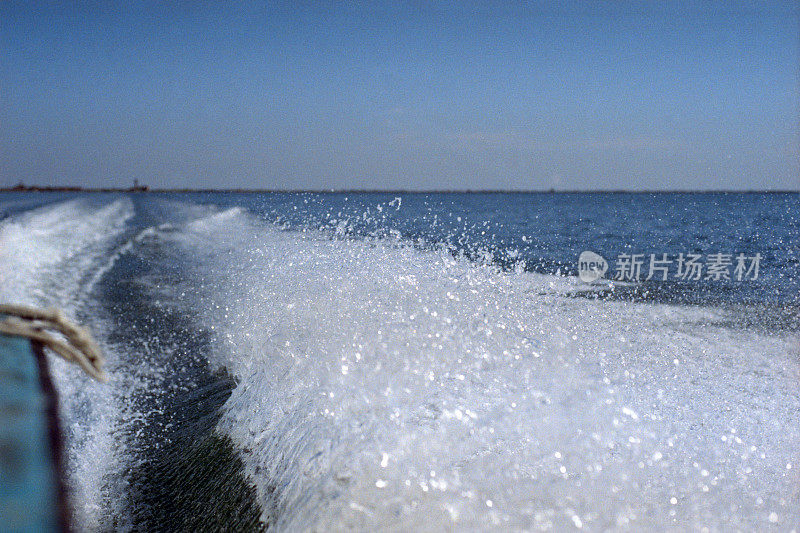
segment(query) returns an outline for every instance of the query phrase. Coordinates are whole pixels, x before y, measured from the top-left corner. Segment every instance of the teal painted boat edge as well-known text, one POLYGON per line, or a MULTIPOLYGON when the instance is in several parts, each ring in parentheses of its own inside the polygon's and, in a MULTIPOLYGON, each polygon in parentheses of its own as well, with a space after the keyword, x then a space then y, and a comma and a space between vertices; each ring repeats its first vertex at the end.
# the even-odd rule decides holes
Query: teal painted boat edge
POLYGON ((61 437, 58 423, 55 391, 49 376, 46 359, 40 347, 34 347, 27 338, 0 335, 0 532, 67 531, 64 495, 61 478, 61 437))

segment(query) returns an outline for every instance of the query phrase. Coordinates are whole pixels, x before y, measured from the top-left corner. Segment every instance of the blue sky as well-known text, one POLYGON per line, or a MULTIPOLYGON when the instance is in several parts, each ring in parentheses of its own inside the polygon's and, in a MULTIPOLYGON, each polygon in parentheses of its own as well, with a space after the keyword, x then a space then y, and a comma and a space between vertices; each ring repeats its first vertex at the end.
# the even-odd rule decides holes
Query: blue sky
POLYGON ((55 3, 1 2, 0 11, 0 186, 24 183, 126 186, 135 178, 156 187, 231 187, 293 189, 800 189, 800 8, 798 3, 702 2, 546 2, 523 6, 503 2, 346 4, 170 2, 81 3, 66 7, 55 3))

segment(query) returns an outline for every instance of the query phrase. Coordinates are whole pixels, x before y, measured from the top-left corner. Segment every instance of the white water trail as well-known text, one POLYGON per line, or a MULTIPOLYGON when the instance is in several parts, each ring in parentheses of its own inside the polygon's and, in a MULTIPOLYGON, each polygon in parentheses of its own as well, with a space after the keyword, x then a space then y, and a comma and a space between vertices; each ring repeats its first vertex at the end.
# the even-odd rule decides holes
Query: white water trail
POLYGON ((219 361, 239 380, 219 427, 241 448, 249 475, 257 487, 265 519, 279 530, 384 529, 388 530, 565 529, 760 529, 775 523, 787 528, 800 523, 798 349, 797 334, 769 335, 731 328, 714 308, 603 301, 567 296, 575 280, 522 273, 504 273, 435 251, 421 251, 397 241, 335 240, 316 232, 281 232, 237 210, 229 210, 191 223, 181 232, 163 236, 176 241, 196 260, 198 303, 219 339, 219 361))

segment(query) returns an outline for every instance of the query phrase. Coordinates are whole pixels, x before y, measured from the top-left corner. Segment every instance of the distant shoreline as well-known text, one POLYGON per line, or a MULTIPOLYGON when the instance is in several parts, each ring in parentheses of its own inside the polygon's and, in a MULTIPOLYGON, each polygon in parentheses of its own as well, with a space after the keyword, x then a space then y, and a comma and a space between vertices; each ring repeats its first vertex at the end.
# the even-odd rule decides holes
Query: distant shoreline
POLYGON ((370 189, 271 189, 225 188, 216 189, 202 188, 150 188, 146 186, 140 186, 124 188, 118 187, 101 187, 95 188, 72 186, 24 186, 19 185, 11 187, 0 187, 0 192, 71 192, 94 193, 222 193, 255 194, 277 193, 310 194, 446 194, 450 193, 461 194, 800 194, 800 190, 728 190, 724 189, 714 190, 696 190, 686 189, 664 190, 634 190, 618 189, 596 190, 570 190, 546 189, 524 190, 472 189, 405 190, 401 189, 390 190, 370 189))

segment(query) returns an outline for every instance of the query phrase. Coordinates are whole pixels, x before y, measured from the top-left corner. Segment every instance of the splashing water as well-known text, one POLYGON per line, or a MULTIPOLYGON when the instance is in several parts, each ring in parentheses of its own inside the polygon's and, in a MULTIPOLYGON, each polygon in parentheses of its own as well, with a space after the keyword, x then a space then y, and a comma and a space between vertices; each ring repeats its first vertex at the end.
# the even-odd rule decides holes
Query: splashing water
MULTIPOLYGON (((41 305, 56 304, 89 323, 105 349, 113 384, 101 389, 54 360, 68 434, 69 474, 77 526, 87 530, 144 528, 165 516, 189 520, 204 490, 217 503, 206 525, 248 515, 251 483, 262 522, 278 530, 585 529, 761 529, 774 523, 786 529, 800 524, 798 343, 791 265, 796 256, 797 208, 790 198, 682 198, 700 209, 697 221, 681 211, 666 222, 647 225, 652 210, 673 200, 602 197, 597 202, 619 207, 629 223, 643 210, 641 230, 609 221, 572 225, 599 231, 600 253, 629 239, 643 247, 664 242, 690 243, 693 236, 714 246, 768 246, 764 285, 723 289, 698 302, 662 286, 659 298, 625 298, 625 288, 581 284, 567 265, 583 246, 558 219, 586 212, 586 198, 516 196, 517 207, 494 209, 503 198, 447 195, 413 197, 274 195, 259 197, 208 195, 196 198, 143 196, 72 199, 10 212, 0 223, 0 293, 7 299, 41 305), (760 236, 732 235, 706 219, 736 203, 760 236), (781 249, 789 267, 780 267, 781 249)), ((258 527, 249 517, 235 527, 258 527)), ((170 528, 189 527, 175 518, 170 528)))

